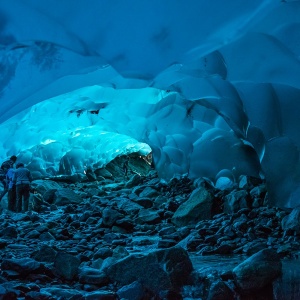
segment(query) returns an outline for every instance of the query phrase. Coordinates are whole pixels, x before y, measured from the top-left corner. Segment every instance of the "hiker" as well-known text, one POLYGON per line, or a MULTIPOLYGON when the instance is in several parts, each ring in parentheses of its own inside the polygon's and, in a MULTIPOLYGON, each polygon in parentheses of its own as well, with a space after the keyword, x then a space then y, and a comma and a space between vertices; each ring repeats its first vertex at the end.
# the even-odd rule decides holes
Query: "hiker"
POLYGON ((38 212, 38 213, 42 211, 43 207, 44 206, 48 204, 48 203, 45 202, 43 196, 35 189, 33 190, 32 201, 32 210, 38 212))
POLYGON ((30 172, 27 168, 25 168, 23 163, 19 162, 16 166, 17 170, 16 168, 13 178, 13 182, 16 186, 16 211, 19 212, 24 212, 28 211, 29 200, 30 194, 30 184, 32 180, 32 176, 30 172))
POLYGON ((6 175, 9 169, 13 167, 17 159, 18 158, 14 155, 10 157, 11 158, 7 160, 2 163, 0 170, 0 180, 2 184, 4 189, 0 196, 0 202, 4 196, 8 191, 8 187, 6 175))
POLYGON ((124 179, 127 178, 128 178, 129 161, 129 158, 127 155, 123 164, 124 179))
POLYGON ((8 210, 15 212, 16 210, 16 187, 14 183, 13 182, 13 177, 15 170, 14 168, 10 168, 7 173, 6 176, 7 185, 8 193, 8 210))
POLYGON ((88 166, 86 169, 85 174, 89 181, 92 182, 98 181, 97 180, 97 179, 96 175, 93 170, 91 166, 88 166))

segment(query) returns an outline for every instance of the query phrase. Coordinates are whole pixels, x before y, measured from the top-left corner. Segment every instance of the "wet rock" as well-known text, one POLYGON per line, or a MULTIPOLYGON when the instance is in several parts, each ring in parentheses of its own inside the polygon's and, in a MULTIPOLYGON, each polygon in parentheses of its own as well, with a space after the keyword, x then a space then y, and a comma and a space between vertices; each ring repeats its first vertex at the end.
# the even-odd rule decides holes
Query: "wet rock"
POLYGON ((78 272, 78 268, 80 264, 80 260, 77 258, 69 254, 61 252, 58 252, 55 258, 54 265, 56 272, 64 278, 68 280, 72 280, 77 273, 78 272))
POLYGON ((163 239, 158 242, 158 246, 156 247, 161 248, 169 248, 174 246, 178 243, 175 240, 171 239, 163 239))
POLYGON ((56 190, 61 188, 61 187, 57 182, 49 180, 34 180, 33 182, 32 180, 31 187, 34 189, 40 194, 43 196, 48 191, 56 191, 56 190))
POLYGON ((10 300, 17 300, 17 298, 18 298, 16 293, 11 291, 9 291, 4 287, 1 285, 0 286, 0 299, 7 300, 5 299, 10 300))
POLYGON ((135 222, 139 224, 157 224, 161 222, 161 218, 157 212, 157 211, 152 210, 148 209, 149 210, 143 209, 141 209, 138 214, 139 215, 135 218, 135 222))
POLYGON ((292 230, 298 233, 299 235, 300 231, 300 207, 297 207, 293 209, 291 213, 283 218, 282 221, 281 225, 283 230, 292 230))
POLYGON ((224 198, 224 212, 227 213, 233 213, 238 211, 242 208, 248 208, 247 197, 248 199, 248 192, 245 190, 240 190, 238 191, 233 191, 224 198))
POLYGON ((107 247, 103 247, 103 248, 98 249, 96 253, 94 255, 94 259, 100 258, 104 259, 113 255, 113 251, 112 249, 107 247))
POLYGON ((261 178, 257 178, 252 176, 242 175, 241 175, 239 179, 239 187, 240 189, 244 189, 248 190, 253 188, 259 185, 263 182, 261 178))
POLYGON ((141 191, 139 195, 139 197, 144 198, 142 197, 149 198, 154 198, 158 196, 159 194, 160 193, 156 190, 150 187, 147 187, 141 191))
POLYGON ((132 231, 132 230, 134 227, 135 226, 132 220, 127 217, 121 219, 116 221, 116 225, 117 225, 122 228, 126 230, 127 231, 132 231))
POLYGON ((211 284, 207 298, 207 300, 224 300, 222 299, 230 300, 234 300, 234 294, 232 290, 222 281, 221 280, 217 280, 211 284))
POLYGON ((96 291, 85 295, 85 296, 84 300, 116 300, 118 299, 116 294, 114 292, 110 291, 96 291))
POLYGON ((78 297, 82 296, 82 292, 81 294, 78 290, 58 287, 49 287, 45 288, 41 288, 40 292, 43 294, 50 295, 56 299, 72 299, 73 296, 75 300, 77 296, 78 297))
POLYGON ((78 274, 79 280, 80 283, 87 284, 91 284, 96 285, 99 287, 104 286, 109 282, 108 278, 105 273, 99 270, 93 268, 85 267, 81 267, 83 268, 79 268, 78 274))
POLYGON ((137 300, 143 299, 144 294, 144 290, 142 284, 138 281, 134 281, 133 283, 124 286, 117 291, 117 295, 118 295, 120 299, 137 300))
POLYGON ((134 174, 130 179, 125 185, 126 188, 131 188, 135 186, 138 186, 140 184, 141 180, 141 176, 137 174, 134 174))
POLYGON ((36 230, 33 230, 31 231, 24 236, 24 238, 29 239, 34 239, 39 237, 40 236, 40 232, 36 230))
POLYGON ((105 208, 102 213, 103 223, 103 225, 108 227, 112 227, 117 220, 123 218, 123 215, 114 209, 109 208, 105 208))
POLYGON ((4 259, 1 264, 1 269, 4 270, 10 270, 14 271, 18 273, 22 276, 25 276, 31 273, 38 271, 41 265, 41 264, 33 259, 29 258, 22 258, 18 259, 4 259))
POLYGON ((47 245, 42 245, 40 249, 34 253, 33 254, 32 256, 36 261, 41 262, 54 262, 56 257, 57 251, 56 251, 51 247, 47 245))
POLYGON ((125 198, 124 200, 118 201, 117 206, 120 210, 123 210, 126 214, 131 215, 133 215, 139 212, 139 211, 144 208, 140 205, 136 203, 125 198))
POLYGON ((212 216, 213 198, 212 194, 208 192, 205 188, 201 187, 193 192, 188 200, 179 206, 172 218, 172 223, 178 226, 185 226, 190 224, 194 224, 201 220, 210 219, 212 216))
POLYGON ((48 241, 55 240, 55 237, 49 232, 45 232, 41 234, 40 233, 39 239, 42 241, 48 241))
POLYGON ((8 226, 0 231, 0 236, 10 238, 16 238, 18 235, 18 231, 16 227, 17 226, 8 225, 8 226))
POLYGON ((146 255, 141 255, 133 254, 126 257, 125 258, 114 263, 104 270, 110 279, 114 282, 119 282, 122 286, 130 284, 138 280, 143 282, 144 286, 153 291, 157 292, 161 290, 176 288, 180 287, 187 282, 188 277, 192 270, 192 264, 186 251, 181 248, 175 247, 169 249, 154 251, 146 255))
POLYGON ((275 250, 269 249, 264 249, 253 255, 233 269, 234 280, 236 285, 240 289, 242 293, 247 293, 256 291, 261 289, 265 287, 273 281, 277 277, 281 274, 282 269, 282 265, 279 257, 275 250))
POLYGON ((72 203, 77 204, 82 202, 82 200, 80 196, 79 196, 73 191, 69 189, 65 189, 59 188, 55 193, 54 204, 60 206, 72 203))
POLYGON ((136 199, 133 199, 134 202, 142 206, 142 207, 148 209, 146 208, 151 208, 153 205, 153 201, 149 198, 144 197, 140 197, 136 199))

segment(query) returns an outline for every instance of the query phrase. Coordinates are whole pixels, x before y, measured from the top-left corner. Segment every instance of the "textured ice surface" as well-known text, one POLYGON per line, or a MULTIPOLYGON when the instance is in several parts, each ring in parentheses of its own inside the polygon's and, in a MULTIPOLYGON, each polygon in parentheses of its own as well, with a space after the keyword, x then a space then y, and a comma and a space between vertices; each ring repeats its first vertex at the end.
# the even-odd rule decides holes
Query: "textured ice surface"
POLYGON ((0 3, 0 130, 1 134, 0 153, 1 160, 14 153, 34 170, 44 174, 57 168, 62 157, 68 158, 73 172, 82 172, 86 165, 102 166, 118 155, 134 152, 146 154, 152 149, 155 166, 161 178, 168 180, 174 176, 186 174, 192 178, 204 176, 213 181, 233 182, 241 175, 264 176, 267 180, 271 204, 293 207, 299 205, 300 87, 300 1, 278 0, 229 1, 217 0, 165 1, 103 0, 79 1, 39 0, 5 0, 0 3))

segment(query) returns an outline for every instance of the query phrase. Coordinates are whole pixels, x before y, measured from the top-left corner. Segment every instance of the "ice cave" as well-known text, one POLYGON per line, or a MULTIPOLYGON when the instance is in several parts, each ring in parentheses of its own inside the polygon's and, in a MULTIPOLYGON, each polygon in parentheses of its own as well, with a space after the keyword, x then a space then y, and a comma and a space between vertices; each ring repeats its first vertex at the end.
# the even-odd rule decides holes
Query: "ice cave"
POLYGON ((266 178, 271 204, 283 207, 294 207, 300 205, 300 167, 299 163, 300 127, 300 0, 209 0, 88 0, 26 0, 3 0, 0 4, 0 133, 0 156, 2 160, 14 154, 34 171, 44 175, 51 169, 57 169, 61 160, 67 158, 74 172, 82 172, 85 166, 103 166, 119 155, 136 152, 145 155, 152 153, 156 170, 162 180, 169 180, 175 176, 185 175, 193 179, 205 177, 215 184, 222 179, 236 181, 241 174, 266 178))

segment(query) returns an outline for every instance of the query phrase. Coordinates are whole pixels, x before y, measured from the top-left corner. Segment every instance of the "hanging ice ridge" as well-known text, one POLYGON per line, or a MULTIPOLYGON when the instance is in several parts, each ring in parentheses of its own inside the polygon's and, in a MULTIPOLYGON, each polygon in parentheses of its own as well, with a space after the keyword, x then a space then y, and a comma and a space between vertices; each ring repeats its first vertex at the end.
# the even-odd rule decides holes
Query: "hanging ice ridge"
POLYGON ((102 166, 118 155, 134 152, 148 153, 152 149, 156 168, 161 178, 168 180, 176 175, 188 174, 190 178, 207 177, 214 182, 223 177, 235 180, 241 175, 266 176, 271 204, 293 208, 300 204, 299 150, 300 142, 300 1, 255 0, 251 1, 223 0, 162 1, 106 0, 77 1, 37 0, 7 0, 0 3, 0 123, 1 140, 0 149, 1 160, 14 153, 33 170, 44 174, 57 167, 62 157, 68 156, 74 171, 82 171, 84 165, 102 166))

